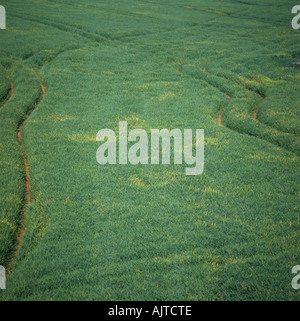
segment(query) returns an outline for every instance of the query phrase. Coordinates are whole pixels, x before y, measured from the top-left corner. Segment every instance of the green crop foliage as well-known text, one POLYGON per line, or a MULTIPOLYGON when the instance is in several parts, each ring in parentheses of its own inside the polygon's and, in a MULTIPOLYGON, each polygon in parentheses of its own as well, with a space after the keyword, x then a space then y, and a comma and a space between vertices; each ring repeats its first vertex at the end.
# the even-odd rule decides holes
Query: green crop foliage
POLYGON ((5 103, 10 91, 10 87, 9 78, 8 80, 7 74, 5 70, 1 65, 0 67, 0 108, 5 103))
POLYGON ((90 0, 24 1, 1 1, 7 12, 7 30, 0 30, 0 264, 10 269, 7 278, 7 289, 0 292, 0 300, 299 300, 299 293, 291 287, 292 267, 300 264, 299 239, 299 145, 300 68, 292 63, 300 61, 300 32, 291 28, 291 9, 294 3, 284 0, 272 1, 205 0, 101 1, 90 0), (205 129, 205 169, 201 176, 185 176, 185 165, 99 165, 96 161, 97 142, 96 135, 100 129, 109 128, 117 132, 119 121, 128 121, 128 129, 141 128, 149 132, 153 128, 205 129), (20 142, 30 173, 30 204, 26 203, 26 173, 17 136, 19 130, 22 135, 20 142), (24 230, 21 241, 17 240, 20 229, 24 230), (216 121, 221 114, 222 126, 216 121), (15 89, 12 96, 10 81, 15 89))

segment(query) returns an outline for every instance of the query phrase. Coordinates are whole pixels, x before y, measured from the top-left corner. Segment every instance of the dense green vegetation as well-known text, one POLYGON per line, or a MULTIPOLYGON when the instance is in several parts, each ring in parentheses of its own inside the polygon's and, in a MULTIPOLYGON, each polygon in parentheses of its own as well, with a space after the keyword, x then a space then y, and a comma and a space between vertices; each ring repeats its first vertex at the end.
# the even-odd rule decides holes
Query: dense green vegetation
POLYGON ((1 66, 0 67, 0 106, 4 105, 5 102, 8 97, 10 90, 10 85, 9 80, 6 73, 5 69, 1 66))
POLYGON ((7 12, 7 30, 0 31, 0 264, 10 268, 6 290, 0 293, 0 300, 80 300, 299 300, 299 293, 291 288, 292 266, 300 264, 299 241, 299 139, 300 71, 292 62, 300 61, 300 33, 290 27, 292 4, 285 0, 271 1, 204 0, 106 1, 80 0, 60 1, 1 1, 7 12), (127 120, 129 129, 176 128, 205 128, 205 170, 201 176, 185 176, 184 165, 130 165, 100 166, 96 161, 96 134, 102 127, 118 131, 118 121, 127 120), (22 132, 21 144, 30 172, 30 203, 26 204, 25 186, 26 174, 17 136, 18 131, 22 132), (17 241, 23 221, 25 226, 21 242, 17 241), (10 79, 15 87, 10 98, 10 79))

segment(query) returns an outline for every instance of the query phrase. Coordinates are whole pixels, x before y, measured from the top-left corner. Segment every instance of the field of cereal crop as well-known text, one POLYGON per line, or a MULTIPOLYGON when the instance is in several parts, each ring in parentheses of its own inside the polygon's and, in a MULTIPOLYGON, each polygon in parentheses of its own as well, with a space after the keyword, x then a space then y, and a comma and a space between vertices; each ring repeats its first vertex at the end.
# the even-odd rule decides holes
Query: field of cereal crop
POLYGON ((0 300, 299 300, 299 293, 291 287, 292 267, 300 263, 299 240, 299 164, 300 148, 299 127, 300 93, 300 33, 291 26, 293 2, 289 1, 252 0, 247 1, 229 0, 152 0, 103 1, 87 0, 28 1, 4 0, 0 3, 6 10, 7 30, 0 30, 0 264, 7 269, 7 289, 0 292, 0 300), (100 144, 95 138, 99 129, 109 128, 117 132, 119 121, 128 121, 128 130, 140 128, 150 133, 151 129, 205 129, 205 165, 202 175, 185 176, 185 165, 99 165, 96 160, 96 152, 100 144))

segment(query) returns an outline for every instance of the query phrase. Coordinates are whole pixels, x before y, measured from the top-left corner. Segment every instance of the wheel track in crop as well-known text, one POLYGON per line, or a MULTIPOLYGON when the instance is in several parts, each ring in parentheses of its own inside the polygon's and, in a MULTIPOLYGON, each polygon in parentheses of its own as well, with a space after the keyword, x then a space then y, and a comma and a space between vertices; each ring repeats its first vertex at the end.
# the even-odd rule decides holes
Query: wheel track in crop
MULTIPOLYGON (((266 96, 261 92, 252 88, 251 86, 248 86, 245 84, 238 83, 237 81, 232 81, 234 80, 225 77, 219 76, 221 75, 216 75, 216 76, 228 81, 232 82, 239 86, 241 88, 243 88, 259 96, 261 100, 261 104, 264 101, 266 96)), ((258 112, 259 114, 260 105, 258 105, 252 116, 253 119, 259 121, 259 119, 257 118, 258 112)), ((206 68, 202 69, 205 70, 207 73, 207 69, 206 68)), ((273 128, 272 126, 268 125, 268 126, 273 128)))
MULTIPOLYGON (((119 36, 113 36, 105 32, 99 33, 87 30, 82 28, 78 28, 78 26, 70 24, 63 23, 63 24, 56 21, 49 20, 45 19, 38 18, 40 17, 19 15, 15 13, 10 15, 26 21, 33 22, 54 28, 59 30, 63 32, 69 33, 74 36, 79 36, 86 39, 90 40, 98 44, 109 41, 115 41, 126 42, 133 38, 149 36, 156 34, 149 32, 145 34, 143 33, 135 35, 126 34, 119 36)), ((174 28, 173 28, 168 31, 174 31, 174 28)))
MULTIPOLYGON (((209 72, 206 67, 203 67, 202 70, 205 74, 221 79, 226 80, 233 83, 239 87, 247 90, 259 96, 261 100, 261 102, 253 113, 251 118, 267 128, 275 130, 279 132, 293 136, 292 134, 281 131, 279 131, 275 128, 269 125, 259 121, 257 116, 259 112, 260 106, 262 104, 266 97, 264 94, 257 90, 246 84, 241 84, 241 83, 219 75, 215 75, 209 72)), ((274 142, 263 137, 257 136, 249 132, 245 131, 240 131, 230 127, 223 123, 223 113, 225 109, 221 107, 219 113, 217 116, 217 122, 220 126, 224 126, 229 129, 237 133, 242 134, 246 134, 250 136, 254 136, 260 139, 273 144, 285 150, 293 153, 297 155, 299 154, 297 152, 281 144, 274 142)), ((185 74, 191 77, 196 79, 200 79, 204 81, 224 94, 225 94, 228 99, 228 102, 235 98, 227 91, 217 86, 211 81, 199 75, 196 76, 184 71, 182 67, 183 63, 177 66, 177 70, 181 73, 185 74)))
MULTIPOLYGON (((223 114, 223 110, 221 110, 217 117, 217 121, 220 126, 223 126, 222 118, 223 114)), ((229 100, 232 100, 232 96, 229 93, 222 91, 226 96, 229 100)), ((203 69, 204 72, 208 73, 207 69, 205 66, 203 69)), ((216 89, 220 90, 219 88, 216 89)), ((214 88, 216 88, 215 86, 214 88)))
MULTIPOLYGON (((242 87, 256 94, 260 97, 263 102, 265 98, 265 95, 261 93, 256 91, 252 88, 251 87, 241 86, 240 84, 240 87, 242 87)), ((224 125, 223 124, 222 119, 223 111, 218 115, 217 120, 220 126, 224 125)), ((256 110, 253 114, 252 117, 254 120, 258 120, 257 117, 258 112, 259 110, 259 106, 257 106, 256 110)), ((232 97, 229 93, 225 93, 228 99, 231 100, 232 100, 232 97)), ((203 71, 209 74, 211 74, 212 73, 208 72, 206 66, 205 68, 204 66, 203 71)), ((229 81, 229 79, 223 77, 217 76, 218 77, 225 79, 229 81)), ((236 81, 235 84, 239 85, 236 81)), ((216 88, 220 90, 219 88, 215 87, 216 88)), ((214 76, 216 76, 215 74, 214 76)))
POLYGON ((28 207, 31 201, 31 190, 30 175, 29 166, 26 155, 25 155, 23 146, 22 141, 22 131, 23 127, 32 114, 37 108, 40 103, 44 97, 46 92, 46 88, 43 81, 38 72, 30 68, 23 65, 24 67, 32 72, 38 80, 40 84, 40 92, 37 98, 34 103, 34 106, 29 112, 24 119, 24 120, 19 123, 17 130, 17 139, 19 146, 23 164, 24 168, 24 187, 22 208, 20 210, 20 221, 17 232, 16 237, 16 241, 15 248, 13 253, 12 258, 8 264, 7 269, 8 272, 11 272, 12 266, 16 260, 20 249, 23 237, 25 230, 25 222, 28 211, 28 207))
MULTIPOLYGON (((25 228, 26 218, 28 211, 29 205, 32 199, 30 177, 30 169, 25 152, 24 151, 22 140, 22 131, 25 124, 28 120, 34 111, 36 111, 39 105, 43 99, 46 93, 46 87, 43 78, 39 75, 39 70, 47 64, 52 62, 64 53, 79 49, 78 47, 76 48, 66 49, 59 52, 49 61, 45 61, 39 68, 32 68, 27 65, 26 62, 28 58, 24 60, 15 60, 13 64, 22 66, 35 76, 39 83, 39 92, 38 96, 33 103, 33 106, 28 113, 24 115, 24 119, 19 123, 16 129, 16 138, 19 146, 20 152, 22 159, 24 171, 23 192, 23 200, 19 212, 19 221, 17 226, 16 239, 14 243, 13 247, 11 251, 12 254, 7 265, 7 272, 10 273, 13 269, 18 256, 19 250, 21 249, 23 236, 25 232, 25 228)), ((11 93, 10 98, 14 92, 14 86, 11 75, 10 77, 11 89, 11 93)), ((31 54, 29 58, 32 56, 31 54)))
MULTIPOLYGON (((226 91, 219 88, 214 85, 206 79, 204 79, 200 78, 210 85, 215 88, 219 91, 223 93, 229 100, 229 101, 232 100, 232 96, 227 92, 226 91)), ((222 117, 223 113, 223 109, 221 108, 219 112, 217 117, 217 121, 220 126, 223 126, 222 117)), ((181 64, 177 66, 177 70, 181 73, 185 74, 194 78, 199 79, 199 78, 194 77, 186 72, 184 71, 183 71, 182 67, 183 65, 181 64)), ((207 70, 206 66, 205 68, 204 66, 202 70, 206 73, 209 74, 210 74, 207 70)))
MULTIPOLYGON (((259 97, 261 102, 260 103, 257 107, 252 116, 253 119, 268 127, 281 132, 282 133, 284 133, 295 136, 296 135, 288 131, 282 130, 277 129, 276 127, 259 119, 258 116, 260 110, 261 104, 265 101, 266 97, 266 95, 261 91, 252 87, 248 84, 244 83, 231 79, 227 76, 216 74, 218 75, 214 75, 218 77, 233 83, 240 87, 241 88, 245 89, 259 97)), ((207 68, 203 68, 203 70, 207 72, 207 68)), ((213 75, 213 74, 211 72, 210 74, 213 75)))
POLYGON ((33 22, 54 28, 55 28, 63 32, 65 32, 69 33, 73 36, 79 36, 97 43, 101 43, 107 41, 120 40, 117 38, 113 38, 107 34, 100 34, 79 28, 74 25, 63 24, 58 22, 50 21, 46 19, 41 19, 37 17, 31 16, 30 17, 23 15, 19 15, 15 13, 11 15, 13 16, 26 21, 33 22))
MULTIPOLYGON (((39 73, 38 69, 31 68, 26 64, 26 60, 15 60, 15 65, 20 65, 22 66, 35 76, 39 83, 40 91, 38 96, 33 103, 33 108, 26 114, 24 119, 21 121, 16 129, 17 139, 22 159, 24 171, 23 192, 23 201, 21 207, 19 211, 19 221, 16 234, 16 240, 12 252, 12 256, 8 263, 7 268, 9 274, 12 270, 22 244, 22 241, 25 230, 25 226, 26 218, 28 212, 28 208, 31 201, 32 196, 31 191, 30 174, 30 170, 26 155, 23 148, 22 139, 22 130, 25 124, 28 120, 33 112, 37 110, 38 107, 45 95, 46 91, 46 87, 42 78, 39 73)), ((63 50, 58 53, 49 61, 45 61, 40 68, 44 67, 44 65, 49 63, 53 61, 57 58, 62 54, 75 50, 80 49, 78 48, 69 49, 63 50)), ((11 74, 10 76, 11 90, 10 98, 14 91, 14 87, 11 74)))

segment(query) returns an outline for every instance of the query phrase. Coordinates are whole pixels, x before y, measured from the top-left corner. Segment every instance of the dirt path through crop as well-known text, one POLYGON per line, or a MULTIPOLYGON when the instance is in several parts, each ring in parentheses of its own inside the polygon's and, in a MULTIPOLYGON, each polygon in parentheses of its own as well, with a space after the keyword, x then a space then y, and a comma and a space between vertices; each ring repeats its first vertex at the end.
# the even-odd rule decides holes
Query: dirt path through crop
POLYGON ((11 90, 10 93, 10 98, 11 98, 14 92, 14 86, 12 81, 10 81, 11 90))
MULTIPOLYGON (((30 169, 24 151, 22 141, 22 129, 24 125, 31 115, 32 113, 37 107, 45 95, 46 91, 46 87, 44 86, 41 78, 34 72, 33 72, 36 76, 40 83, 40 94, 38 98, 35 102, 34 108, 30 112, 20 125, 18 126, 17 131, 17 140, 19 145, 24 167, 24 172, 25 176, 24 181, 24 195, 22 208, 20 212, 21 217, 20 222, 18 229, 15 248, 12 258, 6 270, 10 273, 12 265, 16 260, 19 250, 20 250, 23 237, 25 230, 25 222, 28 211, 28 207, 30 203, 31 199, 30 169)), ((12 93, 14 92, 14 87, 11 83, 12 93)))
MULTIPOLYGON (((221 111, 218 116, 217 119, 219 125, 222 126, 223 126, 222 118, 223 112, 224 111, 221 111)), ((232 100, 232 98, 228 93, 224 93, 229 100, 232 100)), ((204 72, 208 73, 207 69, 205 66, 203 69, 204 72)))
POLYGON ((219 125, 222 126, 223 126, 222 120, 222 116, 223 112, 222 112, 218 115, 217 120, 219 125))

